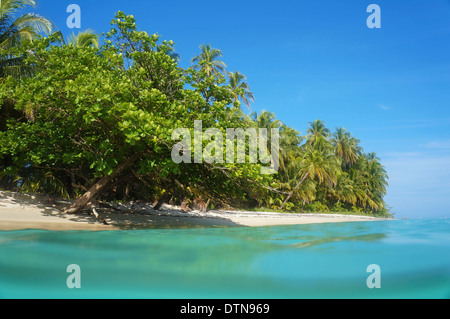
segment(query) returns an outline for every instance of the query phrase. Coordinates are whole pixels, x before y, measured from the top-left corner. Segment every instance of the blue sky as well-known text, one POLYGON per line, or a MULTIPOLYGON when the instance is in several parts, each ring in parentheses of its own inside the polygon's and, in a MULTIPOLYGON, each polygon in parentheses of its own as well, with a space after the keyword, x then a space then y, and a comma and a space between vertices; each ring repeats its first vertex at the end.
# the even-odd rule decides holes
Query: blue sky
POLYGON ((80 0, 52 1, 42 0, 34 11, 52 20, 64 34, 78 33, 79 29, 69 29, 66 24, 68 5, 74 3, 81 7, 81 31, 90 28, 99 33, 108 31, 110 21, 118 9, 135 16, 139 28, 150 33, 159 33, 163 39, 173 40, 182 59, 180 64, 185 67, 190 66, 190 59, 198 53, 200 44, 207 43, 222 50, 229 71, 239 71, 245 74, 256 99, 252 111, 269 110, 285 123, 305 133, 309 122, 321 118, 331 130, 338 126, 343 126, 359 138, 366 152, 376 152, 390 175, 389 193, 386 200, 398 217, 450 217, 450 2, 446 0, 419 0, 361 1, 315 0, 265 1, 261 0, 197 1, 80 0), (381 29, 368 29, 366 7, 373 2, 381 7, 381 29))

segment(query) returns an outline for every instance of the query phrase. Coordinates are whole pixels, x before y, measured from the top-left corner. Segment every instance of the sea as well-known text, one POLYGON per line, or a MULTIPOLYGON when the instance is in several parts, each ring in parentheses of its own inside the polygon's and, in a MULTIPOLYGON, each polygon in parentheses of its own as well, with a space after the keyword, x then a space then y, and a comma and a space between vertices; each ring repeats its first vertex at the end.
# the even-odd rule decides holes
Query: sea
POLYGON ((258 227, 170 228, 136 229, 113 231, 52 231, 33 229, 14 231, 0 231, 0 298, 42 299, 67 298, 90 298, 213 299, 276 299, 369 298, 450 298, 450 219, 395 220, 258 227))

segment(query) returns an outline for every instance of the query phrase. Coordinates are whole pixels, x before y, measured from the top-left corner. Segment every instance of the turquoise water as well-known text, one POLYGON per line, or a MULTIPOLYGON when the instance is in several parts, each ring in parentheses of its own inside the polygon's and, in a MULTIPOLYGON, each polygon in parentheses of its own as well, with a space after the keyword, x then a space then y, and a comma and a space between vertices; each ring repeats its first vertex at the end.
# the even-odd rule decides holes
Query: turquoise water
POLYGON ((0 298, 290 298, 450 298, 450 219, 434 220, 413 220, 282 226, 252 228, 240 227, 218 228, 158 229, 95 232, 83 231, 71 231, 59 232, 39 230, 0 231, 0 298), (68 289, 66 282, 69 274, 66 267, 71 264, 79 264, 81 288, 68 289), (368 288, 366 282, 371 273, 367 272, 367 265, 379 264, 380 288, 368 288))

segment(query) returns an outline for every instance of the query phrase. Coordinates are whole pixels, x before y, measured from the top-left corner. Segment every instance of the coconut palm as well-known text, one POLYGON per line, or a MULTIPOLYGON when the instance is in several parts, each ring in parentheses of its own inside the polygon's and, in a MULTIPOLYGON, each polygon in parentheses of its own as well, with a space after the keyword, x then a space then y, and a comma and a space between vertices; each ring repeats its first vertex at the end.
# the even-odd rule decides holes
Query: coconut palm
POLYGON ((70 38, 69 39, 69 45, 76 47, 87 47, 92 46, 96 48, 100 47, 99 46, 99 35, 93 32, 92 30, 88 29, 88 30, 78 33, 78 35, 72 34, 70 38))
POLYGON ((211 48, 210 44, 203 44, 200 46, 201 52, 199 55, 192 58, 191 63, 198 63, 192 67, 198 70, 205 71, 207 76, 214 75, 220 73, 225 73, 226 64, 222 61, 218 60, 218 58, 222 57, 222 53, 220 49, 211 48))
POLYGON ((282 210, 285 205, 300 185, 307 179, 315 180, 320 184, 325 184, 331 187, 336 184, 337 175, 340 169, 340 160, 333 154, 327 152, 326 148, 316 148, 309 146, 305 149, 305 153, 296 161, 299 161, 298 175, 299 181, 292 191, 287 196, 281 207, 282 210))
POLYGON ((296 157, 297 157, 301 154, 301 150, 300 145, 302 143, 303 139, 300 132, 292 128, 285 125, 282 125, 280 129, 280 149, 282 153, 286 154, 291 154, 296 157))
POLYGON ((357 139, 352 138, 352 135, 342 127, 338 127, 332 135, 330 140, 334 149, 335 155, 341 158, 344 167, 350 167, 358 161, 358 156, 357 139))
POLYGON ((357 199, 357 195, 355 194, 354 183, 350 178, 348 173, 344 172, 342 172, 337 178, 337 180, 335 188, 331 189, 332 192, 336 199, 340 202, 348 203, 353 205, 356 203, 357 199))
POLYGON ((245 81, 246 77, 240 72, 229 72, 228 74, 229 80, 229 84, 234 95, 233 102, 240 100, 246 105, 249 110, 251 109, 250 102, 254 102, 254 96, 250 89, 249 84, 245 81))
POLYGON ((386 189, 388 185, 387 181, 388 177, 387 173, 385 169, 380 162, 380 160, 375 153, 370 153, 366 155, 368 162, 368 172, 367 170, 368 177, 368 181, 373 193, 378 197, 382 198, 386 193, 386 189))
POLYGON ((16 17, 15 16, 18 12, 29 6, 36 7, 36 1, 32 0, 10 0, 8 1, 0 1, 0 78, 11 75, 19 77, 28 73, 26 68, 22 65, 23 59, 14 55, 12 49, 19 47, 25 40, 33 41, 41 34, 49 35, 53 29, 53 24, 45 18, 35 13, 26 13, 16 17))
POLYGON ((262 129, 267 129, 267 135, 263 135, 267 140, 267 145, 271 145, 271 129, 277 129, 275 128, 281 129, 283 125, 281 121, 276 119, 275 114, 267 111, 262 111, 259 115, 257 112, 253 112, 250 116, 256 125, 257 128, 262 129))
POLYGON ((264 110, 259 115, 256 111, 251 114, 251 118, 255 121, 258 128, 266 128, 269 130, 272 128, 281 128, 282 124, 282 122, 276 119, 275 114, 264 110))
POLYGON ((330 135, 330 130, 326 127, 324 122, 320 120, 315 120, 317 121, 311 122, 309 123, 310 127, 307 130, 307 144, 314 147, 318 147, 322 145, 327 142, 330 135))
MULTIPOLYGON (((300 132, 296 130, 285 125, 280 128, 279 155, 279 163, 278 180, 285 182, 294 181, 294 183, 297 170, 290 163, 295 163, 295 159, 301 155, 302 151, 300 145, 303 140, 300 132)), ((296 185, 292 185, 293 188, 296 185)))
POLYGON ((381 164, 375 153, 370 153, 368 154, 364 154, 360 156, 358 162, 350 168, 349 173, 350 178, 353 180, 354 186, 354 192, 357 197, 357 203, 362 207, 377 211, 382 210, 385 206, 383 198, 386 194, 387 182, 388 177, 385 169, 381 164))

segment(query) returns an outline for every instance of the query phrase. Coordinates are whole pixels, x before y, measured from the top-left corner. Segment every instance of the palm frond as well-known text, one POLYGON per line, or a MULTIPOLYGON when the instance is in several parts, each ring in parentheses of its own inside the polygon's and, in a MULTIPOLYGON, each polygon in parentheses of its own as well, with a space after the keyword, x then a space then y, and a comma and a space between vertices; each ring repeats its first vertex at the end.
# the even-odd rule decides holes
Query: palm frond
POLYGON ((53 23, 47 19, 37 14, 33 13, 27 13, 18 17, 11 25, 19 30, 26 27, 31 27, 35 32, 44 34, 45 35, 49 35, 53 31, 54 27, 53 23))
POLYGON ((71 45, 75 47, 86 47, 93 46, 96 48, 100 47, 99 46, 99 35, 97 34, 92 30, 88 29, 88 30, 78 33, 78 35, 72 34, 69 40, 69 45, 71 45))
POLYGON ((201 53, 191 59, 191 64, 198 63, 192 66, 197 70, 202 70, 206 72, 207 76, 215 75, 216 74, 221 73, 225 74, 226 64, 222 61, 217 59, 222 56, 222 52, 218 49, 211 48, 210 44, 202 44, 200 47, 201 53))

